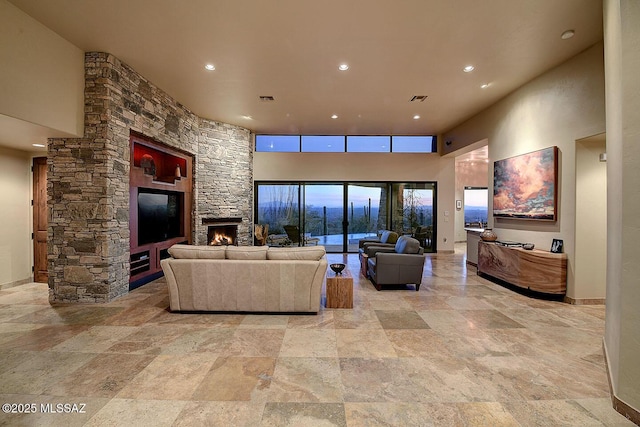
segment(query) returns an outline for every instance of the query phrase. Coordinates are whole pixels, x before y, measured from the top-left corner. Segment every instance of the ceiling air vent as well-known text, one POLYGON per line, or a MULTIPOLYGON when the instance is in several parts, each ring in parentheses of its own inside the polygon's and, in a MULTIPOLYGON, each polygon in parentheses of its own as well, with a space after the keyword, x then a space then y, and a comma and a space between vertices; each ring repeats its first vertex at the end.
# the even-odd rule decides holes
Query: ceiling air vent
POLYGON ((267 102, 274 101, 274 97, 272 96, 259 96, 261 102, 262 101, 267 102))
POLYGON ((422 102, 429 96, 425 95, 416 95, 412 97, 409 102, 422 102))

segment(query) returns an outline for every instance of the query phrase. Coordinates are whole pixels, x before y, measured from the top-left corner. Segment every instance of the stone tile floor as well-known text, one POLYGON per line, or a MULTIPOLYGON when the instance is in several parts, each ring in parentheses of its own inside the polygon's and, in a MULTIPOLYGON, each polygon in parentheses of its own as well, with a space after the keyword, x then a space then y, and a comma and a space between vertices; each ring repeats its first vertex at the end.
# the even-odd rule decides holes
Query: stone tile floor
POLYGON ((478 277, 475 268, 465 266, 463 252, 429 256, 420 292, 411 288, 378 291, 360 275, 357 255, 328 254, 329 262, 346 262, 354 277, 354 309, 324 309, 316 315, 170 314, 164 280, 158 280, 106 305, 49 306, 45 284, 28 284, 0 291, 0 399, 2 403, 33 404, 34 414, 0 413, 0 425, 270 426, 622 426, 632 424, 612 409, 602 353, 604 306, 575 306, 525 297, 478 277), (83 409, 84 413, 65 413, 65 409, 83 409), (57 407, 65 403, 85 406, 57 407))

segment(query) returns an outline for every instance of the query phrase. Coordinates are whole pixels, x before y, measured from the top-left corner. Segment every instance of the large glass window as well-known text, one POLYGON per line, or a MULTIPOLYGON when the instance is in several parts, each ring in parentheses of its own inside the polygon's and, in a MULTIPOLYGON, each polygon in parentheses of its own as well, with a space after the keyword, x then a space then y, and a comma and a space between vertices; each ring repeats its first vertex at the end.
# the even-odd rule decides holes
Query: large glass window
POLYGON ((484 187, 465 187, 464 192, 464 215, 465 227, 484 228, 488 225, 488 189, 484 187))
POLYGON ((392 136, 392 152, 407 153, 429 153, 437 151, 435 145, 435 136, 392 136))
POLYGON ((360 184, 348 184, 348 252, 358 252, 358 242, 360 238, 376 237, 378 230, 383 230, 387 228, 387 217, 388 185, 385 183, 364 183, 360 184))
POLYGON ((435 188, 435 184, 431 183, 394 183, 392 186, 392 202, 391 206, 392 210, 392 230, 397 232, 401 235, 410 235, 418 239, 427 252, 435 249, 434 243, 435 235, 434 201, 436 200, 435 188))
POLYGON ((313 135, 256 135, 256 152, 374 152, 425 153, 437 152, 435 136, 395 136, 383 135, 377 136, 313 135))
POLYGON ((256 151, 267 152, 300 152, 300 135, 256 135, 256 151))
POLYGON ((381 230, 390 229, 402 235, 410 235, 419 240, 427 253, 436 251, 435 238, 435 217, 436 183, 401 183, 379 182, 350 183, 340 182, 335 183, 307 182, 282 183, 256 182, 255 224, 268 227, 267 245, 274 246, 323 245, 330 252, 357 252, 360 238, 376 236, 381 230))
POLYGON ((345 136, 312 136, 302 135, 302 152, 345 152, 345 136))
POLYGON ((257 210, 256 224, 264 226, 268 226, 268 233, 267 244, 273 246, 284 246, 292 243, 287 234, 285 227, 290 225, 299 226, 301 221, 299 203, 300 198, 299 185, 295 184, 262 184, 257 186, 256 212, 257 210))
POLYGON ((347 136, 347 152, 390 152, 390 136, 347 136))

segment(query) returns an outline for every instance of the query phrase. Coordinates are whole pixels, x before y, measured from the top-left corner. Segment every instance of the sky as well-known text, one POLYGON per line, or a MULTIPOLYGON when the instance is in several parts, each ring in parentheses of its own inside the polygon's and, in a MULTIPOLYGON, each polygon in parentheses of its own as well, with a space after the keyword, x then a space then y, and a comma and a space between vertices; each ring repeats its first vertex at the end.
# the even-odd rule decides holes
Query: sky
MULTIPOLYGON (((342 185, 308 185, 305 187, 306 205, 312 205, 316 207, 324 206, 329 207, 343 207, 343 201, 342 185)), ((368 206, 370 197, 372 206, 376 208, 379 203, 380 193, 380 189, 375 187, 349 186, 349 205, 353 202, 354 207, 368 206)), ((431 190, 420 190, 422 200, 420 204, 430 206, 432 205, 432 194, 431 190)))

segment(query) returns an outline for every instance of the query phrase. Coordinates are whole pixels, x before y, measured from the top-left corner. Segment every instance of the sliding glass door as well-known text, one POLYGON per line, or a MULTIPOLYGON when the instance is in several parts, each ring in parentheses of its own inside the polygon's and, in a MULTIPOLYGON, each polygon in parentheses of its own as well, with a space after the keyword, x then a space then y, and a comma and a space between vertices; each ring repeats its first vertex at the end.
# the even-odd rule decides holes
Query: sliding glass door
POLYGON ((410 235, 416 238, 420 241, 426 252, 433 252, 435 249, 435 233, 434 202, 436 199, 434 183, 392 183, 391 224, 391 229, 402 235, 410 235))
POLYGON ((303 190, 304 210, 303 219, 305 238, 307 241, 307 245, 315 243, 324 245, 328 252, 344 252, 344 188, 343 184, 303 184, 303 190))
POLYGON ((347 189, 348 199, 347 203, 348 217, 348 252, 357 252, 359 239, 367 237, 375 237, 379 231, 387 228, 387 220, 388 184, 384 183, 361 183, 357 184, 348 184, 347 189))
POLYGON ((266 227, 266 233, 268 236, 266 243, 271 246, 288 246, 294 244, 288 235, 285 226, 299 226, 301 222, 299 202, 300 204, 300 185, 296 184, 261 184, 256 186, 256 215, 255 224, 266 227))
POLYGON ((358 252, 358 240, 365 237, 375 237, 381 230, 390 229, 401 235, 411 235, 420 241, 426 252, 435 252, 435 211, 434 207, 436 183, 295 183, 256 183, 256 195, 255 224, 264 227, 268 226, 267 244, 271 246, 298 246, 323 245, 328 252, 358 252))

